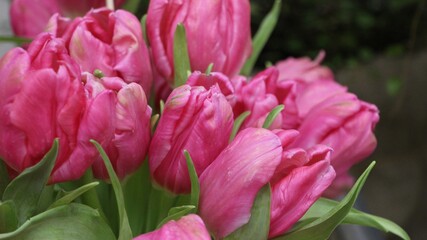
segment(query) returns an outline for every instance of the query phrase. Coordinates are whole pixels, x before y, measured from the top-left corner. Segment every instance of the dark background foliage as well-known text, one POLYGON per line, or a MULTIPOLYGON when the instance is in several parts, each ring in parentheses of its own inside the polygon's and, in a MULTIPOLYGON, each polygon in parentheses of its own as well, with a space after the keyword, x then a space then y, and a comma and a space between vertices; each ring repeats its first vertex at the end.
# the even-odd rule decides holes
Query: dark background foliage
MULTIPOLYGON (((320 49, 324 49, 327 53, 326 64, 335 68, 339 68, 371 60, 375 54, 384 53, 393 56, 400 56, 410 48, 413 49, 419 47, 413 43, 415 37, 418 42, 425 41, 426 35, 427 15, 422 13, 426 7, 421 0, 339 0, 285 0, 282 5, 282 9, 278 25, 259 59, 259 65, 266 61, 274 62, 281 59, 285 56, 315 56, 320 49)), ((261 20, 272 6, 274 1, 252 0, 252 29, 257 29, 261 20)))

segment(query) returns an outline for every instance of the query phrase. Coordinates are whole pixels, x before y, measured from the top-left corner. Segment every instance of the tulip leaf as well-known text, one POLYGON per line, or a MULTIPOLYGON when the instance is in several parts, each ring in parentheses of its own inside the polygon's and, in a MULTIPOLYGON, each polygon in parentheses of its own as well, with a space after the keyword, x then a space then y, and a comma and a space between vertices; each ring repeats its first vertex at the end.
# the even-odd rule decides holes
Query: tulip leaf
POLYGON ((5 162, 1 159, 0 160, 0 198, 3 194, 3 193, 10 181, 5 162))
POLYGON ((251 113, 250 111, 246 111, 241 114, 235 119, 231 135, 230 136, 229 142, 233 142, 232 141, 235 137, 241 126, 244 121, 251 113))
POLYGON ((190 60, 188 50, 187 42, 186 37, 185 28, 183 24, 178 24, 174 36, 173 52, 174 72, 174 78, 175 88, 185 84, 188 77, 187 72, 191 70, 190 60))
POLYGON ((100 182, 93 182, 82 186, 72 191, 68 192, 65 193, 61 198, 57 200, 52 204, 50 206, 48 209, 51 209, 60 206, 65 205, 70 203, 84 193, 100 184, 98 183, 100 182))
POLYGON ((255 240, 268 238, 270 221, 270 210, 271 194, 271 190, 270 183, 261 188, 257 195, 251 210, 251 217, 248 223, 244 225, 229 235, 225 239, 227 240, 251 239, 255 240))
POLYGON ((28 43, 32 41, 31 39, 19 37, 11 36, 0 36, 0 42, 12 42, 17 44, 21 44, 28 43))
POLYGON ((131 228, 133 233, 136 234, 143 232, 144 228, 145 220, 148 215, 148 206, 150 193, 152 192, 152 186, 150 173, 148 163, 148 161, 144 161, 138 170, 127 178, 122 185, 125 198, 126 207, 131 228))
POLYGON ((210 63, 207 68, 205 72, 205 75, 210 75, 212 71, 214 64, 212 63, 210 63))
POLYGON ((97 211, 85 205, 73 203, 71 204, 62 206, 46 211, 31 218, 16 230, 12 232, 0 234, 0 240, 21 240, 44 239, 53 239, 72 240, 76 239, 95 240, 101 239, 106 240, 115 239, 115 236, 107 224, 102 218, 97 211))
POLYGON ((142 36, 148 48, 150 46, 149 43, 146 30, 146 22, 147 16, 145 13, 141 18, 140 20, 142 32, 142 36))
POLYGON ((346 217, 350 212, 356 200, 356 199, 368 176, 375 164, 375 162, 372 162, 356 182, 352 188, 342 201, 331 209, 325 214, 318 218, 313 221, 309 219, 304 223, 300 224, 294 229, 285 235, 274 239, 287 240, 323 240, 328 239, 331 234, 338 225, 341 224, 346 217))
POLYGON ((3 201, 12 200, 16 207, 19 224, 22 224, 36 212, 39 200, 45 186, 55 163, 58 151, 58 139, 55 139, 52 147, 39 163, 31 167, 26 169, 18 176, 13 180, 10 183, 6 188, 3 195, 3 201))
POLYGON ((263 20, 261 23, 259 28, 253 39, 253 49, 251 55, 244 65, 240 74, 248 76, 250 75, 255 64, 262 50, 267 42, 275 27, 277 23, 279 16, 281 8, 281 0, 275 0, 273 7, 263 20))
POLYGON ((170 209, 167 217, 162 220, 157 227, 158 228, 159 228, 166 223, 172 220, 178 220, 182 217, 190 213, 196 212, 195 211, 195 209, 196 207, 192 205, 186 205, 182 206, 176 207, 170 209))
POLYGON ((95 146, 99 152, 104 162, 106 168, 108 172, 110 180, 112 184, 114 190, 118 208, 119 216, 119 235, 118 240, 127 240, 132 239, 132 233, 126 211, 125 207, 125 203, 124 196, 119 179, 116 174, 110 161, 109 158, 105 152, 102 147, 98 142, 94 140, 90 140, 95 146))
MULTIPOLYGON (((387 233, 392 233, 401 238, 405 240, 409 240, 410 238, 406 232, 399 226, 395 223, 387 219, 369 214, 352 208, 348 214, 344 219, 342 223, 345 224, 354 224, 363 226, 372 227, 387 233)), ((314 203, 306 214, 299 220, 309 222, 321 217, 326 214, 340 203, 331 199, 321 198, 314 203)))
POLYGON ((0 233, 5 233, 14 231, 18 226, 18 221, 16 213, 15 205, 14 205, 13 201, 9 200, 4 202, 0 202, 0 233))
POLYGON ((160 115, 158 114, 156 114, 152 116, 150 122, 151 133, 153 134, 155 130, 157 122, 158 122, 160 115))
POLYGON ((199 210, 198 209, 200 192, 200 185, 197 173, 194 166, 192 159, 188 151, 184 149, 184 153, 186 160, 188 171, 190 175, 191 185, 191 191, 190 204, 195 206, 195 211, 199 210))
POLYGON ((263 127, 263 128, 268 129, 274 121, 276 118, 284 108, 284 105, 278 105, 269 113, 264 122, 263 127))
POLYGON ((160 114, 164 114, 163 113, 165 106, 165 102, 162 100, 160 100, 160 114))

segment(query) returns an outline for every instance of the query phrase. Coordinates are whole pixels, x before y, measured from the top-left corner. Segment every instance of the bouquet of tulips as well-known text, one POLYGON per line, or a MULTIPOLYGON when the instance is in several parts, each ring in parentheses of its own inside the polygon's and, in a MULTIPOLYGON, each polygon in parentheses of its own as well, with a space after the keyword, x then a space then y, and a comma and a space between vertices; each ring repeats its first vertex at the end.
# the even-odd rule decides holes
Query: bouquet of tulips
POLYGON ((252 40, 250 25, 250 0, 150 0, 147 14, 139 20, 135 14, 139 1, 63 0, 12 0, 10 9, 12 28, 23 45, 12 49, 0 59, 0 239, 254 239, 327 239, 338 225, 344 223, 368 226, 409 239, 405 231, 391 221, 356 210, 353 205, 374 163, 356 181, 347 173, 351 167, 371 154, 377 145, 373 131, 379 119, 379 112, 375 105, 360 100, 336 81, 330 69, 320 64, 326 53, 320 52, 315 61, 308 58, 289 58, 255 72, 252 67, 277 22, 281 1, 277 0, 252 40))

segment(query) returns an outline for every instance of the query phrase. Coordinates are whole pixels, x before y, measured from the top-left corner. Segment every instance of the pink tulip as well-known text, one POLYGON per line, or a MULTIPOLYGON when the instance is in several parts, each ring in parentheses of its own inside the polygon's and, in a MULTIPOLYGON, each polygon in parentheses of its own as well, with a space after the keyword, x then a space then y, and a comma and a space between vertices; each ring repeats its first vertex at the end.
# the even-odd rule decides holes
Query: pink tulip
POLYGON ((250 218, 250 212, 255 198, 259 190, 270 181, 281 159, 282 150, 281 141, 275 134, 270 131, 265 129, 247 128, 239 133, 233 141, 200 176, 200 200, 199 209, 200 215, 205 222, 208 228, 215 237, 222 238, 226 236, 248 222, 250 218))
POLYGON ((293 224, 297 222, 305 213, 310 207, 324 192, 331 184, 335 176, 335 172, 333 168, 330 164, 329 156, 332 149, 322 145, 318 145, 306 151, 299 148, 291 149, 284 151, 282 156, 282 160, 273 177, 271 182, 272 186, 272 192, 271 209, 269 239, 281 235, 291 228, 293 224))
POLYGON ((92 163, 97 155, 97 151, 88 140, 93 139, 102 142, 113 135, 113 127, 108 118, 108 114, 112 109, 110 105, 105 103, 114 96, 109 93, 104 94, 98 101, 99 105, 97 112, 87 106, 84 88, 80 80, 80 72, 78 66, 68 55, 62 40, 54 38, 48 34, 42 34, 29 46, 28 51, 18 48, 13 49, 2 58, 0 65, 0 156, 13 171, 21 172, 26 168, 36 164, 50 148, 55 138, 59 137, 59 153, 51 178, 52 182, 72 180, 79 178, 92 163), (103 118, 99 118, 99 112, 105 112, 103 118), (82 120, 81 116, 86 116, 82 120))
MULTIPOLYGON (((12 29, 17 36, 31 38, 36 37, 39 33, 43 32, 51 16, 57 13, 63 16, 73 18, 77 16, 82 16, 92 8, 97 8, 105 6, 105 0, 36 0, 38 1, 30 0, 12 0, 10 8, 10 16, 12 29)), ((124 3, 124 0, 116 0, 115 4, 117 8, 124 3)))
MULTIPOLYGON (((51 34, 46 33, 38 36, 28 47, 28 51, 18 48, 12 50, 2 58, 0 65, 0 156, 13 171, 19 173, 40 161, 43 156, 50 148, 55 138, 59 138, 59 147, 58 156, 50 179, 51 183, 73 180, 80 178, 83 174, 99 157, 99 153, 89 140, 93 139, 100 142, 109 155, 117 174, 121 177, 136 169, 144 158, 149 143, 150 133, 150 120, 151 110, 147 105, 147 101, 141 87, 134 83, 128 85, 118 78, 106 78, 98 79, 88 73, 83 76, 83 83, 79 67, 68 54, 63 39, 53 38, 51 34)), ((95 175, 101 178, 108 178, 99 159, 94 166, 95 175)))
POLYGON ((81 66, 82 70, 91 73, 98 69, 101 70, 106 77, 120 77, 127 83, 135 82, 141 85, 148 97, 153 79, 148 49, 142 37, 142 33, 139 20, 132 14, 122 10, 118 10, 114 12, 106 8, 92 10, 84 16, 72 20, 55 15, 50 19, 47 30, 56 36, 64 39, 68 50, 72 58, 76 60, 81 66))
POLYGON ((174 75, 173 52, 173 41, 176 27, 180 22, 185 26, 191 67, 193 71, 197 70, 204 72, 211 63, 213 63, 213 71, 221 72, 230 77, 235 76, 239 71, 251 52, 250 13, 250 5, 248 0, 227 0, 213 1, 191 0, 151 0, 147 15, 147 34, 152 50, 154 65, 161 79, 172 85, 174 75))
POLYGON ((201 218, 193 213, 189 215, 185 216, 180 219, 176 221, 172 220, 163 225, 162 227, 152 232, 146 233, 132 239, 135 240, 174 240, 178 239, 183 240, 210 240, 211 238, 201 218))
MULTIPOLYGON (((233 108, 233 111, 236 117, 246 111, 250 111, 251 113, 247 119, 246 119, 240 129, 243 129, 249 127, 262 127, 267 116, 277 105, 283 103, 287 106, 286 102, 280 102, 278 101, 284 99, 280 94, 286 94, 292 90, 293 86, 293 82, 284 82, 280 85, 276 84, 278 75, 277 69, 273 68, 269 68, 261 72, 248 81, 243 77, 235 77, 232 81, 235 88, 235 93, 236 103, 233 108), (272 89, 273 85, 270 83, 274 82, 274 89, 272 89), (276 95, 272 93, 280 93, 276 95), (280 90, 274 91, 276 89, 280 90)), ((271 129, 280 128, 283 120, 281 115, 279 115, 272 124, 271 129)))
MULTIPOLYGON (((346 88, 335 82, 331 71, 327 68, 319 65, 323 56, 322 54, 313 62, 306 58, 298 59, 288 59, 279 63, 277 67, 280 73, 277 83, 292 82, 295 86, 292 92, 287 93, 285 99, 289 102, 282 113, 283 121, 282 129, 297 129, 301 134, 289 148, 300 147, 306 149, 318 144, 325 144, 334 150, 331 156, 331 163, 335 168, 337 176, 333 185, 326 195, 335 196, 340 192, 351 185, 353 181, 347 172, 351 167, 371 154, 376 146, 376 140, 373 131, 379 119, 377 106, 359 100, 355 95, 348 93, 346 88)), ((281 91, 274 90, 273 94, 277 96, 281 91)))
MULTIPOLYGON (((117 175, 121 178, 136 170, 140 165, 144 159, 149 145, 151 127, 150 129, 151 109, 147 104, 147 100, 144 92, 138 84, 133 83, 125 84, 122 79, 116 77, 108 78, 106 77, 99 79, 90 74, 84 74, 85 87, 90 99, 90 104, 96 101, 98 97, 107 92, 114 92, 113 104, 113 115, 111 120, 114 124, 114 136, 104 148, 114 168, 117 175)), ((99 158, 95 162, 93 166, 94 173, 97 178, 108 179, 108 173, 104 166, 103 160, 99 158)), ((107 114, 103 112, 99 112, 99 120, 107 114)))
POLYGON ((150 170, 154 179, 157 183, 175 193, 188 193, 190 190, 190 181, 186 162, 183 153, 185 149, 190 153, 197 172, 200 175, 227 145, 229 140, 233 124, 233 117, 231 107, 224 96, 215 85, 208 90, 203 87, 192 87, 188 85, 183 85, 172 92, 165 104, 165 107, 152 140, 149 151, 149 158, 150 170))

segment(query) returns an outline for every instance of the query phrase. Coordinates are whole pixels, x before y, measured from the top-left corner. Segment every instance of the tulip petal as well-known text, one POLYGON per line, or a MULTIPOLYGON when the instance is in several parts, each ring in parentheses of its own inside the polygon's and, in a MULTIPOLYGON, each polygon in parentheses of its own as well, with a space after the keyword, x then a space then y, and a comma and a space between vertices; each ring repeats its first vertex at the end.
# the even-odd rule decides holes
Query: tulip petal
POLYGON ((201 216, 212 233, 217 237, 221 238, 229 234, 249 221, 251 208, 257 193, 264 185, 268 183, 281 159, 282 149, 280 139, 273 133, 265 129, 248 128, 240 132, 229 146, 221 152, 221 153, 200 177, 201 190, 199 207, 201 216))
POLYGON ((181 218, 177 221, 172 220, 168 222, 159 229, 152 232, 146 233, 139 236, 132 240, 174 240, 178 239, 183 240, 210 240, 211 238, 201 218, 195 214, 191 214, 181 218))

